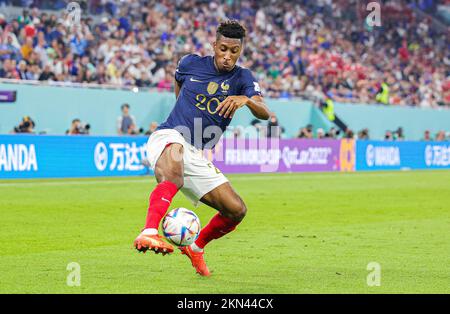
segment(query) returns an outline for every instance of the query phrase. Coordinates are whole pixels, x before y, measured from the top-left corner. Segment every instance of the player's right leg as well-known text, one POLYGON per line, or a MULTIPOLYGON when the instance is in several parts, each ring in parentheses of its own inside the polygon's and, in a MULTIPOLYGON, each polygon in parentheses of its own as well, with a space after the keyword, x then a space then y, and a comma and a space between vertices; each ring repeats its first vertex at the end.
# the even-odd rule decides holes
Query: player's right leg
POLYGON ((179 143, 170 143, 165 146, 154 167, 155 175, 158 185, 155 187, 150 196, 148 211, 145 227, 139 236, 134 240, 134 246, 138 251, 145 252, 150 249, 156 253, 164 253, 162 254, 172 253, 174 249, 173 246, 164 241, 158 233, 158 228, 161 220, 167 211, 171 203, 173 198, 178 191, 184 184, 183 173, 183 145, 179 143))
POLYGON ((234 190, 229 182, 224 182, 212 190, 201 197, 200 201, 205 204, 219 211, 201 231, 199 236, 192 245, 180 248, 183 254, 187 255, 191 259, 191 263, 199 274, 203 276, 209 276, 210 272, 204 259, 204 254, 203 250, 206 245, 213 240, 218 239, 233 231, 246 215, 247 209, 245 204, 239 195, 234 190))

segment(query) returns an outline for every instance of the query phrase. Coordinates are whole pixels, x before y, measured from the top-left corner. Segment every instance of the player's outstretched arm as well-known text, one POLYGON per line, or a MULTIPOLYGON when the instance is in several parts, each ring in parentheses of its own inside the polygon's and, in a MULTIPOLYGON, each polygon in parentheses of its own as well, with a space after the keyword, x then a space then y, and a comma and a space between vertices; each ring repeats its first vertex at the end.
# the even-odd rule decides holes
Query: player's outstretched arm
POLYGON ((264 102, 263 97, 256 95, 250 98, 242 95, 243 96, 230 96, 226 98, 223 102, 221 102, 217 108, 218 113, 219 111, 219 116, 224 116, 224 118, 232 118, 237 109, 247 105, 251 111, 253 115, 259 119, 267 120, 270 116, 270 112, 267 106, 264 102))
POLYGON ((270 115, 270 111, 267 105, 266 105, 262 96, 255 95, 250 98, 247 102, 247 106, 248 106, 252 113, 256 118, 265 120, 269 119, 270 115))

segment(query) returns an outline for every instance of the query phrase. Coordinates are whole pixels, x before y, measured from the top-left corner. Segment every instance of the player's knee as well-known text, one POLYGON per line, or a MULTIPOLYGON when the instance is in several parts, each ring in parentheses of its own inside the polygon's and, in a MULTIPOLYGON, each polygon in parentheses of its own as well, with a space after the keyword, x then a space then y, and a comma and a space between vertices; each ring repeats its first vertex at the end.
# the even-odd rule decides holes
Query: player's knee
POLYGON ((170 171, 166 171, 164 172, 160 171, 156 171, 155 174, 158 183, 162 182, 167 181, 171 182, 176 185, 178 189, 182 188, 184 184, 184 179, 182 173, 177 172, 177 171, 172 170, 170 171))
POLYGON ((173 183, 177 186, 178 190, 182 188, 184 184, 184 179, 182 175, 176 175, 172 176, 167 180, 173 183))
POLYGON ((241 200, 235 204, 229 214, 231 219, 238 222, 242 221, 246 215, 247 211, 247 207, 246 206, 242 200, 241 200))

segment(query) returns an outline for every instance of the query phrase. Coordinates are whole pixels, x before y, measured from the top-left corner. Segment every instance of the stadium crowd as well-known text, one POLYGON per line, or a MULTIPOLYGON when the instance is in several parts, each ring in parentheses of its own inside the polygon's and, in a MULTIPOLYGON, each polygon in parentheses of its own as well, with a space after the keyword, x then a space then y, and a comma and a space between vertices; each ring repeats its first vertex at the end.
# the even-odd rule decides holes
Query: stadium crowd
POLYGON ((368 12, 365 7, 358 8, 356 0, 343 1, 316 0, 283 1, 275 0, 247 0, 205 1, 197 0, 81 1, 82 9, 93 14, 83 16, 78 25, 69 19, 65 10, 66 1, 24 1, 28 6, 19 17, 8 19, 0 13, 0 77, 24 80, 55 81, 104 84, 118 86, 155 87, 160 91, 173 90, 173 75, 178 59, 186 53, 210 54, 216 26, 221 19, 232 18, 243 21, 249 33, 241 65, 254 70, 265 96, 277 98, 305 97, 310 98, 322 97, 324 93, 338 102, 365 103, 377 103, 426 107, 450 106, 450 65, 448 36, 434 31, 429 20, 419 20, 411 9, 402 1, 383 1, 382 27, 370 26, 363 21, 368 12), (41 12, 37 7, 61 9, 53 13, 41 12))

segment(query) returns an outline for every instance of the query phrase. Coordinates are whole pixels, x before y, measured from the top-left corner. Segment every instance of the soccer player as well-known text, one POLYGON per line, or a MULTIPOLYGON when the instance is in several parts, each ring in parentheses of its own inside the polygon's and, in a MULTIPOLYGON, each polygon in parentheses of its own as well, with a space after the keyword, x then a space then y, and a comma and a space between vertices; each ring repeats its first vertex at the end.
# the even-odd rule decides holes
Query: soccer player
POLYGON ((236 111, 244 106, 248 107, 256 118, 268 120, 270 113, 261 95, 260 87, 249 69, 235 65, 243 50, 246 30, 238 21, 227 20, 219 25, 216 32, 216 40, 213 44, 214 56, 201 57, 192 53, 181 58, 175 73, 175 87, 176 103, 167 120, 158 127, 148 140, 147 150, 149 162, 158 183, 150 195, 148 212, 145 227, 134 242, 135 249, 142 252, 149 250, 165 254, 174 252, 173 246, 164 241, 158 233, 159 224, 169 207, 174 196, 180 189, 196 206, 201 202, 219 211, 201 231, 196 241, 190 246, 180 248, 181 252, 189 257, 196 272, 203 276, 209 276, 210 272, 205 262, 203 249, 209 242, 233 231, 246 215, 247 209, 243 201, 230 184, 226 177, 209 161, 202 154, 202 149, 214 147, 229 124, 236 111))

